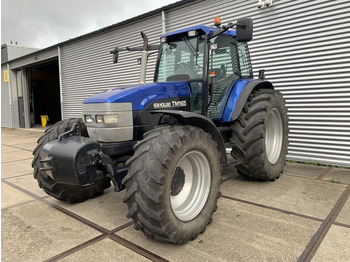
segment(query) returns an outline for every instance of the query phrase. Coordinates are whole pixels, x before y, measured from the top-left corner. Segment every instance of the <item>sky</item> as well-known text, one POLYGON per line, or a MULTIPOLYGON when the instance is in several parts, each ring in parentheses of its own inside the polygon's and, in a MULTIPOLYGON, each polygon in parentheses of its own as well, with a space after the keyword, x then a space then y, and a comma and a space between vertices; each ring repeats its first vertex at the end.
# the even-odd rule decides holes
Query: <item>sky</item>
POLYGON ((13 42, 21 46, 37 48, 44 48, 67 40, 102 28, 128 19, 179 1, 180 0, 1 0, 1 44, 13 42))

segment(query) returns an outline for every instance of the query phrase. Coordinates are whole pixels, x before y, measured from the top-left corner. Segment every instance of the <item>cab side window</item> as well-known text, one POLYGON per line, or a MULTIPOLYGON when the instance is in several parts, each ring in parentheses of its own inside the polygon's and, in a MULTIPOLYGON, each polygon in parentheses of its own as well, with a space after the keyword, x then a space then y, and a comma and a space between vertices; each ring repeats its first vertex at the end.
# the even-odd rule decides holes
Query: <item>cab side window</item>
POLYGON ((250 57, 247 43, 243 42, 237 42, 239 58, 240 68, 241 72, 241 76, 244 78, 252 78, 253 76, 253 72, 250 57))

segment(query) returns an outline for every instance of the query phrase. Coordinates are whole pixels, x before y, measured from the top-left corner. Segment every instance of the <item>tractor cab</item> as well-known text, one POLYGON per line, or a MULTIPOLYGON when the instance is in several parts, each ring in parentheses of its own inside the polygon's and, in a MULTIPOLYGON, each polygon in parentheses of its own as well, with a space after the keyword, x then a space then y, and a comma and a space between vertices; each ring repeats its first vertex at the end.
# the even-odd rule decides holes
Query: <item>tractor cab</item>
POLYGON ((223 113, 226 102, 236 81, 241 78, 252 78, 253 76, 251 63, 247 45, 248 38, 243 39, 244 42, 238 41, 236 34, 237 30, 230 30, 226 27, 218 28, 199 25, 164 34, 161 38, 161 46, 155 73, 154 82, 188 81, 190 89, 190 112, 200 113, 214 119, 220 119, 223 113))

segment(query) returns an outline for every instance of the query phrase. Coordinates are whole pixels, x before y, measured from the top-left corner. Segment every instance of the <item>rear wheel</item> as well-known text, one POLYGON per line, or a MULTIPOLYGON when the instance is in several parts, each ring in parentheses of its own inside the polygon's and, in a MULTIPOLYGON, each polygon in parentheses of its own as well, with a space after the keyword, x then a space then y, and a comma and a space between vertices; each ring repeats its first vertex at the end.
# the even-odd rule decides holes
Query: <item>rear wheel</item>
POLYGON ((33 152, 34 157, 32 162, 32 166, 34 169, 34 178, 37 179, 39 185, 46 193, 59 200, 72 203, 77 202, 82 202, 89 198, 92 198, 99 195, 103 195, 103 190, 110 186, 110 179, 106 177, 99 180, 91 184, 84 186, 72 185, 56 183, 51 177, 45 175, 40 172, 41 165, 40 160, 40 152, 45 144, 58 138, 58 136, 70 130, 76 122, 80 127, 81 135, 86 137, 88 136, 85 124, 83 123, 82 119, 68 119, 56 123, 56 124, 46 130, 45 134, 39 138, 38 143, 36 147, 33 152))
POLYGON ((221 170, 220 154, 215 143, 211 137, 211 135, 196 127, 174 125, 176 126, 166 126, 157 128, 145 134, 144 139, 135 146, 135 155, 126 162, 129 169, 128 175, 122 180, 126 187, 126 193, 123 201, 127 203, 129 210, 127 217, 134 219, 136 229, 143 231, 146 236, 156 240, 169 243, 182 244, 196 238, 198 234, 204 232, 207 225, 211 222, 213 213, 217 207, 217 200, 220 194, 219 190, 221 170))
POLYGON ((272 89, 259 89, 253 91, 250 95, 239 117, 231 126, 232 135, 231 136, 231 142, 233 145, 231 155, 239 161, 237 168, 238 173, 254 180, 274 180, 279 177, 285 164, 288 144, 288 123, 287 110, 285 106, 285 102, 280 92, 272 89))

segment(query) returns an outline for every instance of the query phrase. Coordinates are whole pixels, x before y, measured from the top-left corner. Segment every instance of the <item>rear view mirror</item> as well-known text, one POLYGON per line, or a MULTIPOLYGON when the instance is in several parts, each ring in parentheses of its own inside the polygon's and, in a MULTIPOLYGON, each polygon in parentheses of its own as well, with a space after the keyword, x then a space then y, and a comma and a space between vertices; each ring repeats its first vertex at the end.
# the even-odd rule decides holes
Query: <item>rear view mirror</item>
POLYGON ((236 29, 236 38, 238 42, 247 42, 251 40, 252 40, 253 32, 253 20, 250 18, 241 18, 237 20, 236 29))
POLYGON ((117 47, 112 51, 110 51, 110 54, 113 54, 113 63, 117 63, 118 62, 119 48, 117 47))
POLYGON ((117 52, 113 54, 113 63, 117 63, 118 61, 118 52, 117 52))

